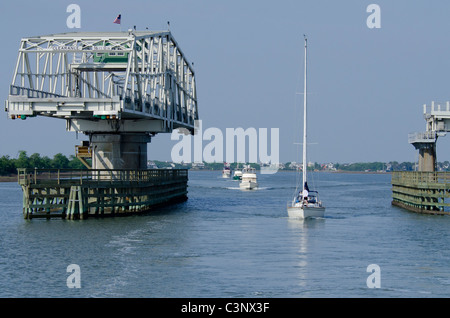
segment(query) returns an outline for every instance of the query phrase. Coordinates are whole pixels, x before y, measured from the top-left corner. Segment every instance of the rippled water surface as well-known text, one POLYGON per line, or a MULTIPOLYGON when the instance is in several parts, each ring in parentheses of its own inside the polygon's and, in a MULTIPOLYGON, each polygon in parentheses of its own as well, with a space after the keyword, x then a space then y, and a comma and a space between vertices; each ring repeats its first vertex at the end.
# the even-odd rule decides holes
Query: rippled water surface
POLYGON ((219 171, 206 172, 189 171, 189 200, 184 203, 160 209, 150 214, 122 218, 90 219, 82 221, 50 220, 35 219, 27 222, 22 216, 22 191, 16 183, 0 183, 0 297, 265 297, 269 298, 314 297, 450 297, 450 250, 446 247, 450 242, 450 217, 419 215, 391 206, 390 174, 354 174, 318 173, 314 175, 314 181, 327 208, 325 218, 303 221, 287 219, 286 203, 294 192, 295 174, 291 172, 280 172, 273 175, 258 175, 260 189, 253 191, 241 191, 236 181, 222 179, 219 171), (67 288, 67 267, 70 263, 80 265, 81 288, 67 288), (372 274, 366 270, 371 263, 380 267, 380 288, 368 288, 366 280, 372 274))

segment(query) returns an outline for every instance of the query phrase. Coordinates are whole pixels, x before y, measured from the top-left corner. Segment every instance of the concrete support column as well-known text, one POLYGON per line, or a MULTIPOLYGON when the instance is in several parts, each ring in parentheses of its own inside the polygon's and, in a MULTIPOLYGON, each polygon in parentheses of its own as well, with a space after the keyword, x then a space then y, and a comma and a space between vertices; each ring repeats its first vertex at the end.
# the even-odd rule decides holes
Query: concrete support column
POLYGON ((427 145, 427 147, 423 147, 419 148, 419 168, 418 166, 419 171, 426 172, 433 172, 435 171, 436 163, 436 143, 432 143, 432 144, 427 145))
POLYGON ((92 152, 92 169, 129 169, 138 170, 147 168, 147 143, 150 142, 151 138, 147 133, 119 133, 115 134, 101 133, 90 134, 90 140, 92 152))

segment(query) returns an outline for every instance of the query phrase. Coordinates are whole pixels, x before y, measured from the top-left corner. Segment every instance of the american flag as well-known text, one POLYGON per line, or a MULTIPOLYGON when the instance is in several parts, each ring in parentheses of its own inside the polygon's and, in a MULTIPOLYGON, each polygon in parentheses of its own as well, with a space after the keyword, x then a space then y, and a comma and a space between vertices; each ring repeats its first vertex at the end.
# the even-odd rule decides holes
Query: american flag
POLYGON ((115 19, 113 23, 117 24, 121 24, 121 14, 119 14, 116 19, 115 19))

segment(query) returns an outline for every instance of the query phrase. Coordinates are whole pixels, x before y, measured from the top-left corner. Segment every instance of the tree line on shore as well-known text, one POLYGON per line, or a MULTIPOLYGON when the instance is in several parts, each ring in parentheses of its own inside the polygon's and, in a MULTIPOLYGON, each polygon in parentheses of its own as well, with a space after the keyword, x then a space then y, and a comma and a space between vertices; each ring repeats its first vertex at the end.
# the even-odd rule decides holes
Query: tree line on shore
POLYGON ((86 168, 79 159, 72 155, 68 158, 64 155, 60 153, 56 154, 52 159, 46 156, 41 157, 41 154, 35 153, 30 156, 28 156, 26 151, 19 151, 17 158, 11 158, 8 155, 0 157, 0 175, 7 175, 16 174, 18 168, 57 169, 84 169, 86 168))
MULTIPOLYGON (((358 172, 362 171, 377 172, 381 171, 385 172, 396 171, 413 171, 415 168, 415 162, 402 162, 392 161, 390 162, 371 162, 349 163, 327 163, 329 164, 311 163, 308 164, 308 171, 337 171, 358 172)), ((217 162, 211 163, 204 162, 200 164, 184 163, 172 163, 168 161, 157 161, 155 160, 151 162, 159 168, 181 168, 199 170, 222 170, 224 166, 224 163, 217 162)), ((301 163, 288 162, 287 163, 279 164, 278 170, 297 170, 301 167, 301 163)), ((450 170, 450 164, 447 162, 443 163, 438 163, 437 166, 438 170, 450 170)), ((233 170, 243 168, 243 164, 231 163, 229 167, 233 170)), ((250 166, 258 170, 261 168, 261 165, 256 163, 250 163, 250 166)))
MULTIPOLYGON (((59 153, 52 158, 35 153, 29 156, 26 151, 21 150, 18 154, 16 158, 11 158, 7 155, 0 157, 0 176, 16 174, 18 168, 41 169, 87 169, 80 160, 71 154, 68 158, 63 154, 59 153)), ((331 164, 332 169, 330 169, 330 164, 321 164, 315 163, 309 166, 307 170, 324 171, 409 171, 414 170, 415 163, 411 162, 403 162, 401 163, 394 161, 388 163, 378 162, 339 164, 340 163, 331 164)), ((197 168, 189 164, 174 164, 170 162, 156 161, 152 162, 159 168, 197 168)), ((223 169, 223 163, 208 163, 204 162, 201 170, 219 170, 223 169)), ((280 170, 296 170, 299 165, 293 165, 289 162, 281 165, 280 170)), ((438 170, 443 171, 450 171, 450 163, 446 161, 437 165, 438 170)), ((259 170, 260 164, 251 164, 251 166, 259 170)), ((236 169, 238 164, 232 163, 230 168, 236 169)), ((239 166, 242 168, 242 164, 239 166)))

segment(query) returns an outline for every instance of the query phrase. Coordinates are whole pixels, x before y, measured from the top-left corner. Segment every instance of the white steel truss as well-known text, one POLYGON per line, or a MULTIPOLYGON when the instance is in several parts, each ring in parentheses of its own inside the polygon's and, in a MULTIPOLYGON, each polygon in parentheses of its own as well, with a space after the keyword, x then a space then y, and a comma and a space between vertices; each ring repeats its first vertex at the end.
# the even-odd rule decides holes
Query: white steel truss
MULTIPOLYGON (((156 32, 148 31, 130 31, 124 32, 66 33, 25 38, 21 42, 6 107, 10 118, 24 118, 37 115, 64 118, 68 120, 68 129, 89 132, 97 126, 92 123, 104 120, 115 120, 115 124, 101 124, 102 130, 120 126, 125 121, 140 121, 134 129, 151 133, 168 132, 180 127, 194 130, 194 121, 198 119, 197 97, 194 71, 169 31, 156 32)), ((134 130, 132 125, 128 125, 122 131, 134 130)))

